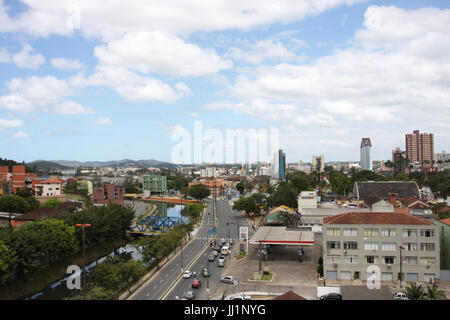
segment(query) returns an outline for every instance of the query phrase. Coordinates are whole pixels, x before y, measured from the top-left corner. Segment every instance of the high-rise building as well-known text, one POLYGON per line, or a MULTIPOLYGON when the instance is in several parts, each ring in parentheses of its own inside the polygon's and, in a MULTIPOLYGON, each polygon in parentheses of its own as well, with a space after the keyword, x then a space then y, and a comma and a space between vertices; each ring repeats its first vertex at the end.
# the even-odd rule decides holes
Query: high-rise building
POLYGON ((420 163, 422 170, 426 172, 434 170, 433 162, 434 158, 434 135, 431 133, 419 133, 419 130, 414 130, 412 134, 406 134, 405 136, 406 156, 410 163, 414 163, 416 162, 420 163))
POLYGON ((392 162, 394 165, 394 173, 395 175, 401 172, 404 172, 406 167, 406 155, 405 151, 402 151, 398 146, 396 149, 392 151, 392 162))
POLYGON ((286 155, 280 148, 279 152, 274 154, 274 159, 272 169, 272 177, 275 179, 279 179, 283 181, 287 180, 286 179, 286 155))
POLYGON ((315 154, 312 159, 312 171, 320 172, 324 172, 324 165, 325 167, 324 159, 324 155, 316 156, 315 154))
POLYGON ((143 186, 144 194, 147 198, 152 193, 167 193, 167 178, 166 176, 162 176, 158 174, 152 174, 148 175, 144 175, 143 178, 143 186))
POLYGON ((360 153, 360 162, 361 170, 373 170, 372 159, 372 145, 370 139, 371 138, 362 138, 361 142, 360 153))

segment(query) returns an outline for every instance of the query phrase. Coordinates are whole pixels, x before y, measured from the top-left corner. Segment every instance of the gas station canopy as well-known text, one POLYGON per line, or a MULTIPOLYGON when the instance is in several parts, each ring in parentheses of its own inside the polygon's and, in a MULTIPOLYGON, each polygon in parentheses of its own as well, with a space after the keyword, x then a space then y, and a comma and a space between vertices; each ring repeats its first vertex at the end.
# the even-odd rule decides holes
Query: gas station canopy
POLYGON ((274 227, 263 226, 258 229, 253 235, 249 241, 249 244, 270 244, 291 245, 295 245, 310 246, 314 245, 314 233, 311 231, 287 230, 287 228, 282 226, 274 227))

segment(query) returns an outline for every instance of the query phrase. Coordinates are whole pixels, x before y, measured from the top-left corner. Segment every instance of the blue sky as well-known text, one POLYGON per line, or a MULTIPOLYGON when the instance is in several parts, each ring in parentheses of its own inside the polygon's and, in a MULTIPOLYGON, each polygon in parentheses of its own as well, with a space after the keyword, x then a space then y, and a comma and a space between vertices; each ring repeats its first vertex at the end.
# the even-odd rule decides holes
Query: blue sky
POLYGON ((326 162, 359 160, 360 138, 371 137, 374 159, 388 160, 394 147, 405 148, 404 135, 416 130, 435 133, 435 152, 449 150, 450 56, 450 7, 448 1, 371 1, 359 0, 313 1, 291 0, 265 1, 169 1, 162 3, 132 0, 124 4, 119 1, 20 1, 0 0, 0 157, 18 161, 49 160, 81 160, 155 159, 172 162, 171 153, 176 143, 170 140, 175 128, 183 128, 192 135, 195 121, 201 121, 205 128, 214 128, 224 133, 228 129, 259 129, 278 128, 280 135, 280 146, 287 154, 287 162, 310 161, 314 154, 324 154, 326 162))

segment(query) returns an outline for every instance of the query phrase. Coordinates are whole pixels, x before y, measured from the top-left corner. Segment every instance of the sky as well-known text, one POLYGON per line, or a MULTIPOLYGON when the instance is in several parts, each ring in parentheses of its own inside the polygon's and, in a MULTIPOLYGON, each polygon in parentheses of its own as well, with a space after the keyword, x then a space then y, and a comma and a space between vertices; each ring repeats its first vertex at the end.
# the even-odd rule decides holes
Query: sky
MULTIPOLYGON (((40 159, 55 160, 101 161, 127 159, 152 159, 175 162, 174 151, 181 140, 174 139, 175 132, 183 132, 194 142, 196 124, 225 137, 227 130, 277 130, 279 145, 286 154, 288 162, 311 161, 313 155, 323 154, 326 161, 359 161, 361 137, 370 137, 375 160, 389 160, 395 147, 405 148, 405 134, 416 130, 435 134, 435 153, 450 149, 450 2, 429 0, 380 1, 358 0, 258 0, 240 1, 218 0, 126 1, 58 0, 0 0, 0 157, 27 162, 40 159)), ((216 148, 225 148, 225 141, 203 138, 202 148, 211 140, 216 148)), ((193 142, 185 159, 194 159, 193 142)), ((203 148, 203 162, 211 162, 203 148)))

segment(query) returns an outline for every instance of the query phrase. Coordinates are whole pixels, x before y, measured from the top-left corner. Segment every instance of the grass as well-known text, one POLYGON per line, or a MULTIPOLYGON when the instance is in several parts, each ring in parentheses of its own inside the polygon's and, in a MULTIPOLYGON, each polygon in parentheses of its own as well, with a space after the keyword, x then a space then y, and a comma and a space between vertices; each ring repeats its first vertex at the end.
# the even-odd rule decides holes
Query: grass
POLYGON ((85 198, 81 195, 75 194, 65 194, 68 200, 69 199, 83 201, 84 199, 85 198))
MULTIPOLYGON (((69 265, 83 265, 83 258, 82 249, 74 254, 60 260, 49 266, 45 266, 34 275, 29 281, 25 283, 19 280, 14 280, 0 287, 0 299, 13 300, 23 298, 41 290, 55 282, 63 278, 67 275, 66 270, 69 265)), ((119 248, 127 243, 127 241, 123 239, 119 238, 114 240, 108 241, 86 249, 86 265, 87 265, 110 253, 115 248, 119 248)))
MULTIPOLYGON (((273 276, 273 273, 272 273, 268 271, 264 271, 262 275, 261 276, 261 280, 268 281, 272 280, 273 276)), ((255 278, 254 277, 250 278, 250 280, 259 280, 259 277, 255 278)))
POLYGON ((244 258, 246 256, 246 252, 244 251, 240 251, 237 256, 236 259, 236 260, 240 260, 244 258))

